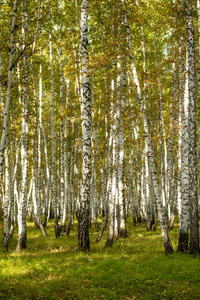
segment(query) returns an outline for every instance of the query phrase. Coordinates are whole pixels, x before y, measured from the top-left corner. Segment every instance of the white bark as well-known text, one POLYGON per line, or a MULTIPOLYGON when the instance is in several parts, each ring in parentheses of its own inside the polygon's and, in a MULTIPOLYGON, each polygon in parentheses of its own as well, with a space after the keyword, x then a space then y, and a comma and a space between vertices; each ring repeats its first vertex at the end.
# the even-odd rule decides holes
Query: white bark
POLYGON ((15 147, 14 141, 12 141, 12 161, 11 184, 11 196, 10 194, 11 200, 11 225, 9 233, 9 236, 12 237, 14 230, 14 212, 15 198, 14 189, 16 178, 15 179, 16 175, 18 166, 18 160, 20 145, 21 141, 20 140, 19 145, 16 150, 15 147), (16 159, 14 156, 16 155, 16 159), (15 155, 14 154, 15 152, 15 155))
POLYGON ((64 176, 65 170, 64 143, 64 121, 63 123, 64 116, 64 112, 63 93, 63 88, 64 84, 63 77, 62 55, 62 51, 60 47, 59 55, 60 73, 60 102, 61 108, 60 127, 60 152, 61 150, 60 157, 61 162, 60 165, 61 165, 60 172, 60 178, 61 182, 60 191, 61 191, 60 196, 60 210, 61 216, 60 214, 61 224, 61 230, 66 230, 65 217, 64 218, 62 217, 66 215, 65 194, 65 178, 64 176))
MULTIPOLYGON (((96 130, 94 122, 94 103, 95 99, 94 84, 94 77, 95 71, 93 72, 92 81, 92 105, 93 109, 92 110, 92 135, 93 133, 92 146, 93 151, 92 160, 92 169, 91 188, 91 212, 93 221, 96 229, 98 229, 99 228, 97 220, 97 187, 96 183, 97 179, 96 166, 96 150, 94 147, 95 138, 94 138, 96 135, 97 146, 98 144, 98 142, 96 130), (94 139, 94 143, 93 141, 94 139)), ((102 159, 100 155, 100 160, 102 159)))
POLYGON ((119 198, 119 233, 121 237, 125 237, 127 233, 126 228, 126 217, 125 196, 125 184, 124 177, 125 155, 125 135, 124 130, 125 132, 124 116, 124 112, 126 104, 126 58, 127 57, 123 56, 121 64, 121 68, 120 85, 120 101, 119 105, 120 109, 119 128, 119 163, 118 176, 119 198))
POLYGON ((35 206, 36 204, 35 211, 35 222, 38 227, 41 231, 44 236, 47 237, 47 233, 42 223, 42 217, 41 196, 41 140, 42 120, 42 61, 41 63, 42 57, 42 50, 40 45, 40 60, 39 81, 39 122, 38 131, 37 129, 37 125, 36 123, 35 136, 35 154, 36 160, 35 158, 36 166, 36 199, 35 206))
MULTIPOLYGON (((114 132, 113 139, 113 171, 112 196, 116 200, 114 201, 115 205, 114 224, 114 236, 117 240, 119 233, 119 215, 120 211, 119 202, 119 159, 120 139, 120 90, 121 80, 120 73, 118 73, 117 78, 117 87, 116 85, 117 93, 117 100, 115 104, 114 105, 114 117, 115 123, 113 129, 113 134, 114 132)), ((117 69, 121 68, 120 67, 120 63, 118 61, 117 63, 117 69)), ((113 88, 113 92, 114 94, 114 90, 113 88)), ((121 201, 122 203, 122 199, 121 197, 121 201)))
POLYGON ((161 81, 159 77, 158 84, 159 102, 159 123, 160 141, 160 158, 161 162, 160 167, 161 168, 160 173, 161 190, 161 194, 163 203, 163 206, 168 206, 168 203, 166 203, 166 183, 165 181, 166 177, 167 163, 166 156, 167 152, 166 141, 166 137, 164 125, 163 111, 162 104, 163 99, 162 101, 161 81))
MULTIPOLYGON (((113 139, 113 132, 114 130, 113 125, 113 121, 111 121, 110 130, 110 134, 108 148, 108 164, 107 169, 108 167, 107 180, 107 195, 109 211, 109 224, 108 235, 107 239, 106 246, 112 246, 114 237, 114 213, 115 213, 114 209, 115 201, 115 197, 113 197, 113 192, 115 196, 115 194, 113 190, 112 189, 115 183, 114 184, 112 175, 113 171, 113 167, 112 167, 114 163, 113 159, 115 152, 115 145, 113 139), (113 144, 113 148, 112 146, 113 144)), ((111 103, 111 110, 110 117, 111 115, 111 120, 113 120, 113 103, 111 103)))
POLYGON ((188 78, 189 100, 188 128, 189 132, 189 187, 190 209, 190 248, 189 250, 191 254, 199 252, 199 228, 198 205, 198 201, 197 182, 198 184, 197 175, 197 166, 196 143, 196 77, 195 54, 195 40, 194 36, 193 13, 193 0, 186 0, 186 20, 187 36, 188 58, 188 78))
MULTIPOLYGON (((95 144, 97 148, 100 160, 101 176, 101 193, 102 213, 102 224, 101 229, 98 236, 95 241, 95 242, 99 242, 107 225, 108 215, 108 205, 107 196, 108 194, 106 188, 108 169, 108 130, 107 113, 108 93, 108 87, 107 78, 105 78, 105 105, 104 109, 105 129, 105 167, 104 169, 103 164, 102 153, 101 153, 97 137, 96 131, 94 129, 94 138, 95 144)), ((102 54, 104 51, 104 43, 103 24, 101 12, 101 5, 99 8, 100 15, 101 31, 102 50, 102 54)))
MULTIPOLYGON (((69 158, 70 161, 69 162, 70 169, 69 174, 69 178, 68 195, 68 211, 69 219, 67 231, 67 235, 69 235, 71 228, 73 224, 73 216, 74 210, 73 212, 74 196, 73 190, 74 174, 74 164, 75 152, 74 139, 72 139, 73 143, 71 148, 71 152, 69 158)), ((72 137, 74 134, 74 122, 72 125, 72 137)))
MULTIPOLYGON (((182 105, 182 94, 180 94, 179 103, 179 163, 179 194, 178 199, 179 221, 179 237, 178 250, 185 252, 188 248, 188 241, 189 219, 189 139, 188 124, 189 102, 188 79, 188 50, 186 47, 186 72, 187 70, 185 81, 184 99, 182 105)), ((180 81, 180 89, 182 93, 182 74, 183 70, 182 67, 179 71, 180 81)))
MULTIPOLYGON (((138 129, 134 121, 133 120, 132 128, 134 133, 135 141, 135 146, 133 143, 133 136, 132 139, 132 146, 134 150, 135 164, 135 177, 136 193, 136 197, 137 201, 136 203, 135 212, 133 210, 134 217, 135 219, 135 214, 137 215, 137 220, 140 224, 141 222, 141 204, 142 196, 141 177, 141 157, 139 145, 138 140, 138 129), (136 147, 136 152, 135 150, 136 147)), ((135 224, 135 220, 133 218, 133 220, 135 224)))
MULTIPOLYGON (((18 213, 19 217, 18 220, 18 244, 17 242, 16 252, 19 252, 22 248, 26 248, 27 229, 26 226, 27 202, 28 168, 28 113, 29 91, 29 87, 27 58, 25 52, 23 55, 23 93, 22 122, 21 145, 21 156, 22 174, 21 191, 20 196, 18 213)), ((28 26, 27 23, 27 0, 22 0, 22 25, 23 23, 22 30, 22 40, 23 42, 22 47, 22 51, 24 51, 26 43, 28 26)))
POLYGON ((167 154, 167 158, 166 189, 166 197, 168 205, 169 226, 170 230, 174 229, 173 228, 175 217, 176 209, 174 203, 175 202, 173 197, 172 196, 173 185, 172 182, 174 181, 173 174, 173 155, 174 139, 175 135, 176 117, 176 108, 178 97, 178 88, 176 70, 176 65, 174 62, 173 69, 173 77, 172 98, 170 107, 171 109, 170 115, 171 113, 170 120, 170 136, 168 141, 167 154))
POLYGON ((6 251, 8 251, 8 247, 9 231, 9 215, 10 197, 10 179, 9 156, 9 152, 8 145, 7 145, 5 153, 5 189, 4 208, 4 233, 3 246, 6 251))
POLYGON ((148 153, 147 146, 145 143, 145 155, 144 159, 145 163, 145 172, 144 177, 145 175, 146 192, 145 198, 146 216, 146 226, 147 230, 150 230, 152 225, 151 214, 151 205, 152 207, 150 192, 150 175, 149 170, 148 157, 148 153))
MULTIPOLYGON (((67 143, 68 127, 68 123, 67 114, 65 117, 64 140, 64 170, 65 184, 64 188, 65 190, 64 194, 65 196, 64 203, 64 207, 63 218, 61 221, 64 225, 65 223, 67 211, 67 204, 68 186, 68 174, 67 167, 68 169, 67 147, 67 143)), ((66 84, 66 102, 65 106, 66 112, 68 107, 69 89, 69 81, 67 81, 66 84)))
POLYGON ((88 0, 82 0, 81 13, 80 27, 81 31, 81 43, 82 65, 82 103, 81 107, 82 127, 83 148, 82 153, 82 175, 81 198, 81 204, 78 223, 78 241, 79 249, 85 251, 90 250, 89 229, 90 195, 90 190, 91 168, 91 98, 90 81, 88 61, 89 60, 88 47, 88 0))
POLYGON ((45 217, 44 226, 46 226, 48 221, 49 215, 50 197, 50 171, 48 154, 47 147, 47 138, 45 133, 43 124, 41 122, 41 128, 43 133, 44 143, 44 150, 46 165, 46 169, 45 192, 45 217))

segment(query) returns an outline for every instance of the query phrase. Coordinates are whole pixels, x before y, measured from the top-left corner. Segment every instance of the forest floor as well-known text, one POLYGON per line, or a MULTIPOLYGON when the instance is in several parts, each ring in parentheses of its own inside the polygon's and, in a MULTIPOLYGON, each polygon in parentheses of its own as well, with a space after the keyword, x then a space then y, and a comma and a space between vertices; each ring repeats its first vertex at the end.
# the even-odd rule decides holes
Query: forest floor
MULTIPOLYGON (((87 299, 91 300, 100 299, 125 299, 129 300, 138 299, 188 299, 200 299, 200 256, 192 256, 187 253, 175 253, 166 256, 163 247, 161 233, 158 227, 157 231, 147 232, 145 228, 145 223, 133 226, 131 217, 127 219, 128 238, 115 240, 112 248, 104 247, 107 237, 107 229, 100 243, 93 244, 98 233, 94 228, 93 223, 90 231, 91 247, 91 253, 84 253, 77 251, 77 221, 68 237, 65 233, 58 238, 54 238, 54 228, 52 219, 48 224, 47 231, 49 236, 45 238, 37 228, 30 221, 28 225, 27 248, 17 255, 15 249, 17 242, 17 229, 9 244, 9 250, 6 254, 2 248, 2 242, 0 248, 0 299, 30 300, 43 299, 75 299, 79 300, 87 299)), ((174 248, 176 251, 178 236, 178 225, 176 225, 170 236, 174 248)), ((2 223, 0 229, 0 235, 3 236, 2 223)))

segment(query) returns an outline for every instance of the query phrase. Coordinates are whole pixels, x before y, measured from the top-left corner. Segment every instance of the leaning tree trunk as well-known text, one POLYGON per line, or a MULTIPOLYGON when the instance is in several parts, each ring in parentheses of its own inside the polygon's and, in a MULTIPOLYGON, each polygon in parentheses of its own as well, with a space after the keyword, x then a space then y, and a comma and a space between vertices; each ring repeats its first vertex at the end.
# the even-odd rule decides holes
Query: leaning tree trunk
POLYGON ((90 81, 88 61, 89 60, 88 47, 88 22, 87 24, 88 16, 88 0, 83 0, 81 10, 81 20, 80 24, 81 30, 81 43, 82 65, 82 103, 81 107, 82 127, 82 141, 83 145, 82 154, 82 175, 81 196, 80 211, 78 221, 78 246, 80 250, 85 251, 90 251, 89 226, 90 202, 90 191, 91 169, 91 96, 90 81))

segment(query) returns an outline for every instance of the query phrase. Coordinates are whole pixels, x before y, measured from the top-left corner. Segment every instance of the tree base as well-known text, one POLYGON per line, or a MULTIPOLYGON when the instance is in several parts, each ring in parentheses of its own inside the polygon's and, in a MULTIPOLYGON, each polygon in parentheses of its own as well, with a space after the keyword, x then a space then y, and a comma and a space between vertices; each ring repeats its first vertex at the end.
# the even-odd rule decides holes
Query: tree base
POLYGON ((79 213, 78 226, 78 249, 85 252, 90 251, 90 247, 89 230, 89 220, 87 211, 86 213, 81 212, 79 213))
POLYGON ((105 245, 105 247, 112 247, 113 245, 113 239, 107 239, 107 241, 105 245))
POLYGON ((188 250, 188 233, 186 233, 181 230, 179 232, 178 247, 177 252, 187 252, 188 250))
POLYGON ((123 228, 122 230, 121 228, 119 234, 121 238, 126 238, 128 236, 127 231, 127 230, 123 228))
POLYGON ((169 238, 168 233, 165 233, 165 235, 163 239, 164 246, 165 252, 166 254, 170 254, 174 252, 174 250, 171 243, 169 238))

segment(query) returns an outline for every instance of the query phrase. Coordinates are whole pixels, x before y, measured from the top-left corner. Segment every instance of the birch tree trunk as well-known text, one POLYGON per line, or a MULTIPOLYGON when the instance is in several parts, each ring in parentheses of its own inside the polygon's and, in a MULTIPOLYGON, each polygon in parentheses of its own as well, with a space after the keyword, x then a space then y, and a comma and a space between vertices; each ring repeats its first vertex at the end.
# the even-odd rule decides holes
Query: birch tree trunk
POLYGON ((121 111, 121 115, 119 121, 119 169, 118 173, 119 199, 119 209, 120 213, 119 228, 119 235, 122 237, 126 237, 127 233, 126 226, 126 217, 125 196, 125 183, 124 178, 125 156, 125 144, 124 139, 125 141, 125 135, 124 112, 126 104, 126 58, 124 55, 121 62, 122 68, 120 82, 120 93, 121 99, 120 103, 121 111))
MULTIPOLYGON (((36 224, 41 231, 44 236, 47 237, 47 233, 42 223, 42 218, 41 199, 41 140, 42 120, 42 65, 40 61, 39 87, 39 120, 38 133, 37 130, 37 123, 36 126, 35 142, 36 167, 36 197, 35 220, 36 224)), ((42 58, 42 54, 41 47, 40 48, 40 59, 42 58)))
POLYGON ((11 203, 10 207, 11 213, 10 211, 11 224, 9 234, 10 237, 12 237, 14 230, 14 218, 15 202, 14 185, 15 185, 16 177, 15 179, 16 175, 18 166, 18 154, 20 147, 21 140, 19 143, 19 145, 16 151, 14 141, 12 141, 12 160, 11 183, 11 195, 10 193, 11 203), (16 160, 14 157, 15 151, 16 153, 16 160))
POLYGON ((82 106, 81 110, 82 124, 82 137, 83 141, 82 160, 82 176, 81 197, 80 210, 78 222, 78 246, 80 250, 85 251, 90 251, 89 226, 90 200, 90 191, 91 169, 91 96, 90 81, 88 61, 89 60, 88 47, 88 0, 82 0, 81 13, 80 27, 81 31, 81 43, 82 65, 82 106))
MULTIPOLYGON (((52 45, 52 37, 51 30, 50 28, 49 35, 49 40, 50 58, 50 62, 51 82, 51 124, 52 144, 52 201, 54 216, 55 235, 56 237, 60 236, 60 228, 58 222, 57 203, 56 194, 57 196, 56 187, 56 142, 55 129, 54 110, 54 83, 53 64, 52 45)), ((50 3, 49 1, 49 19, 51 23, 51 18, 50 3)))
MULTIPOLYGON (((96 149, 94 149, 93 141, 93 139, 95 143, 95 136, 97 135, 95 126, 94 121, 94 109, 93 107, 92 114, 92 132, 93 136, 92 145, 93 152, 91 164, 92 164, 92 169, 91 188, 91 212, 93 221, 96 229, 100 228, 99 227, 97 220, 97 191, 96 184, 97 180, 96 165, 96 149)), ((94 89, 94 76, 95 72, 94 71, 92 78, 92 92, 91 90, 92 97, 92 106, 94 107, 95 96, 94 89)), ((96 136, 97 144, 98 146, 98 141, 96 136)), ((100 159, 101 161, 101 158, 100 159)))
MULTIPOLYGON (((72 138, 72 142, 71 151, 69 159, 70 159, 69 166, 70 164, 69 178, 68 195, 68 212, 69 218, 67 232, 67 234, 68 236, 73 225, 73 213, 74 215, 73 205, 74 201, 73 196, 73 185, 74 167, 75 149, 74 142, 75 144, 74 138, 72 138)), ((72 125, 72 137, 74 134, 74 122, 72 125)))
POLYGON ((44 227, 46 226, 48 221, 49 215, 50 193, 50 173, 49 162, 47 146, 47 138, 45 133, 43 124, 41 122, 41 128, 43 133, 44 143, 44 149, 46 165, 46 170, 45 187, 45 214, 44 227))
POLYGON ((133 136, 132 139, 132 146, 134 151, 134 155, 136 158, 134 159, 135 165, 135 180, 136 192, 136 196, 137 202, 135 206, 135 213, 133 210, 133 222, 136 226, 136 215, 137 217, 137 222, 140 223, 142 222, 141 217, 141 196, 142 192, 141 183, 141 167, 140 150, 138 140, 138 131, 135 122, 133 122, 132 127, 134 133, 135 141, 135 145, 134 147, 133 140, 133 136), (135 150, 136 147, 136 152, 135 150))
POLYGON ((182 88, 183 81, 182 74, 184 70, 183 69, 182 65, 180 65, 179 70, 179 78, 180 76, 179 83, 180 90, 179 101, 179 137, 178 144, 179 150, 178 167, 179 165, 178 184, 179 194, 178 198, 179 220, 179 230, 178 251, 184 252, 188 250, 189 228, 189 207, 190 203, 189 198, 189 138, 188 125, 189 103, 188 78, 188 47, 186 47, 186 72, 187 70, 185 81, 184 98, 182 102, 182 94, 183 86, 182 88))
MULTIPOLYGON (((95 242, 99 242, 107 225, 108 217, 108 211, 107 196, 108 194, 106 190, 107 178, 108 170, 108 130, 107 113, 108 93, 108 87, 107 78, 105 78, 105 105, 104 109, 105 129, 105 160, 106 158, 105 164, 105 168, 103 167, 103 163, 102 154, 100 151, 100 149, 96 133, 96 131, 94 131, 94 138, 96 146, 97 147, 100 158, 101 178, 101 191, 102 211, 102 224, 101 229, 98 236, 95 241, 95 242)), ((101 5, 99 8, 100 17, 101 29, 102 52, 103 53, 104 51, 104 43, 103 24, 101 10, 101 5)))
MULTIPOLYGON (((113 133, 113 168, 112 195, 115 209, 114 216, 114 236, 117 240, 118 239, 119 233, 119 216, 120 212, 119 201, 119 159, 120 139, 120 90, 121 80, 120 73, 118 73, 116 82, 117 96, 117 100, 115 104, 114 105, 114 119, 115 121, 113 133)), ((119 71, 120 67, 120 64, 121 63, 117 62, 117 68, 119 71)), ((115 92, 114 91, 115 87, 113 90, 113 94, 115 92)), ((122 202, 122 197, 121 200, 122 202)))
POLYGON ((97 220, 97 190, 96 186, 97 178, 96 170, 96 166, 95 159, 96 161, 96 156, 95 149, 93 154, 92 161, 92 171, 91 188, 91 211, 92 217, 94 224, 95 228, 98 229, 99 227, 97 220))
MULTIPOLYGON (((22 111, 22 123, 21 146, 21 155, 22 175, 21 190, 19 202, 18 217, 18 241, 16 249, 16 253, 20 251, 24 248, 26 248, 27 230, 26 220, 27 208, 27 197, 28 175, 28 114, 29 92, 28 67, 26 54, 24 52, 23 57, 23 95, 22 100, 23 104, 22 111)), ((27 0, 22 0, 22 40, 23 42, 22 47, 22 51, 24 51, 26 43, 28 26, 27 22, 28 18, 27 14, 28 8, 27 0)))
MULTIPOLYGON (((95 242, 99 242, 100 241, 107 224, 108 215, 107 206, 107 199, 106 184, 107 180, 106 171, 106 166, 104 169, 103 164, 102 153, 101 153, 97 135, 95 127, 93 125, 93 131, 95 144, 97 148, 100 160, 101 178, 101 191, 102 211, 102 224, 101 229, 98 236, 95 241, 95 242)), ((105 125, 106 145, 106 163, 108 166, 108 147, 107 142, 108 144, 107 129, 107 114, 106 107, 104 111, 105 117, 105 125)))
MULTIPOLYGON (((200 62, 200 1, 198 0, 197 1, 197 9, 198 25, 198 46, 199 50, 198 52, 197 67, 197 79, 198 93, 200 96, 200 64, 199 66, 200 62)), ((198 192, 198 199, 199 197, 199 190, 198 192)), ((198 169, 198 166, 197 167, 198 169)), ((199 181, 199 178, 198 179, 199 181)))
POLYGON ((190 246, 189 250, 191 254, 199 252, 199 228, 198 211, 198 207, 197 174, 197 166, 196 143, 196 81, 195 58, 195 41, 194 36, 193 13, 193 0, 186 0, 186 16, 187 36, 188 58, 188 78, 189 100, 189 118, 188 116, 189 141, 190 145, 189 150, 189 182, 190 190, 189 188, 190 206, 190 246))
POLYGON ((166 148, 166 137, 165 132, 163 115, 162 100, 161 81, 159 77, 158 82, 159 89, 158 87, 159 99, 159 125, 160 143, 160 162, 161 160, 160 169, 160 176, 161 190, 161 194, 163 203, 163 207, 164 206, 168 207, 168 203, 166 203, 166 188, 165 190, 166 184, 165 180, 166 174, 166 168, 167 163, 165 158, 167 153, 166 148))
MULTIPOLYGON (((198 86, 198 93, 200 97, 200 66, 199 68, 200 60, 200 1, 198 0, 197 1, 197 7, 198 23, 198 44, 199 48, 198 57, 198 76, 197 80, 198 86)), ((199 131, 198 138, 198 143, 197 158, 197 162, 198 178, 198 186, 199 188, 199 170, 198 165, 199 167, 200 148, 200 126, 198 127, 199 131)), ((198 197, 199 207, 200 209, 200 192, 198 188, 198 197)))
POLYGON ((126 168, 127 172, 128 190, 128 204, 130 208, 133 212, 133 224, 136 225, 136 213, 135 202, 133 190, 133 151, 131 148, 131 152, 129 154, 129 159, 128 157, 127 148, 126 151, 126 168))
POLYGON ((10 196, 10 178, 9 161, 9 157, 8 153, 9 153, 8 145, 6 146, 5 157, 5 188, 4 207, 4 233, 3 246, 6 251, 8 251, 9 229, 9 214, 10 196))
MULTIPOLYGON (((108 149, 108 161, 107 190, 107 195, 109 211, 109 222, 108 235, 107 239, 106 246, 112 246, 114 237, 114 224, 115 204, 115 197, 113 197, 113 193, 115 192, 116 185, 115 187, 115 182, 113 182, 113 170, 115 151, 115 144, 113 140, 114 138, 113 130, 114 131, 113 125, 113 121, 112 121, 110 127, 110 135, 108 149), (113 148, 112 146, 113 143, 113 148)), ((111 120, 114 120, 113 119, 113 103, 111 103, 111 120)))
POLYGON ((64 121, 63 123, 64 113, 63 94, 63 86, 64 84, 63 79, 62 54, 62 50, 60 47, 59 54, 60 74, 60 102, 61 108, 60 127, 60 146, 61 166, 60 171, 61 185, 60 187, 61 191, 60 195, 61 215, 60 214, 61 224, 60 228, 61 232, 62 230, 66 231, 65 217, 64 219, 63 216, 66 215, 65 209, 66 211, 65 198, 65 179, 64 175, 65 171, 64 150, 64 121))
MULTIPOLYGON (((64 136, 64 174, 65 182, 64 190, 65 188, 64 195, 65 195, 64 202, 64 206, 63 219, 61 220, 61 224, 65 224, 67 212, 67 208, 68 192, 68 161, 67 144, 68 124, 68 120, 67 115, 65 115, 65 119, 64 136)), ((65 106, 66 112, 68 107, 69 89, 69 80, 67 80, 66 85, 66 102, 65 106)), ((66 231, 66 228, 64 228, 64 231, 66 231)))
MULTIPOLYGON (((12 237, 14 230, 14 182, 15 178, 14 174, 15 170, 15 157, 14 153, 15 149, 14 138, 11 143, 11 153, 12 157, 11 164, 11 180, 10 197, 10 225, 9 236, 12 237)), ((18 156, 18 152, 17 150, 16 156, 18 156)))
MULTIPOLYGON (((174 138, 175 134, 176 118, 176 108, 178 96, 178 89, 176 69, 176 64, 174 64, 173 69, 173 82, 174 86, 172 89, 172 100, 170 108, 171 108, 170 125, 170 136, 168 141, 167 150, 167 164, 166 185, 166 196, 170 211, 169 214, 169 229, 172 230, 174 225, 175 217, 176 213, 176 209, 174 197, 172 197, 173 191, 172 193, 173 187, 174 178, 173 173, 174 175, 173 168, 173 154, 174 138)), ((174 53, 175 57, 176 53, 174 53)))
POLYGON ((151 204, 150 189, 150 176, 149 171, 148 156, 148 152, 146 142, 145 144, 145 156, 144 161, 145 159, 145 172, 144 177, 145 175, 146 191, 146 195, 145 199, 146 201, 145 205, 146 209, 146 227, 147 231, 151 230, 152 225, 151 210, 152 202, 151 204))

